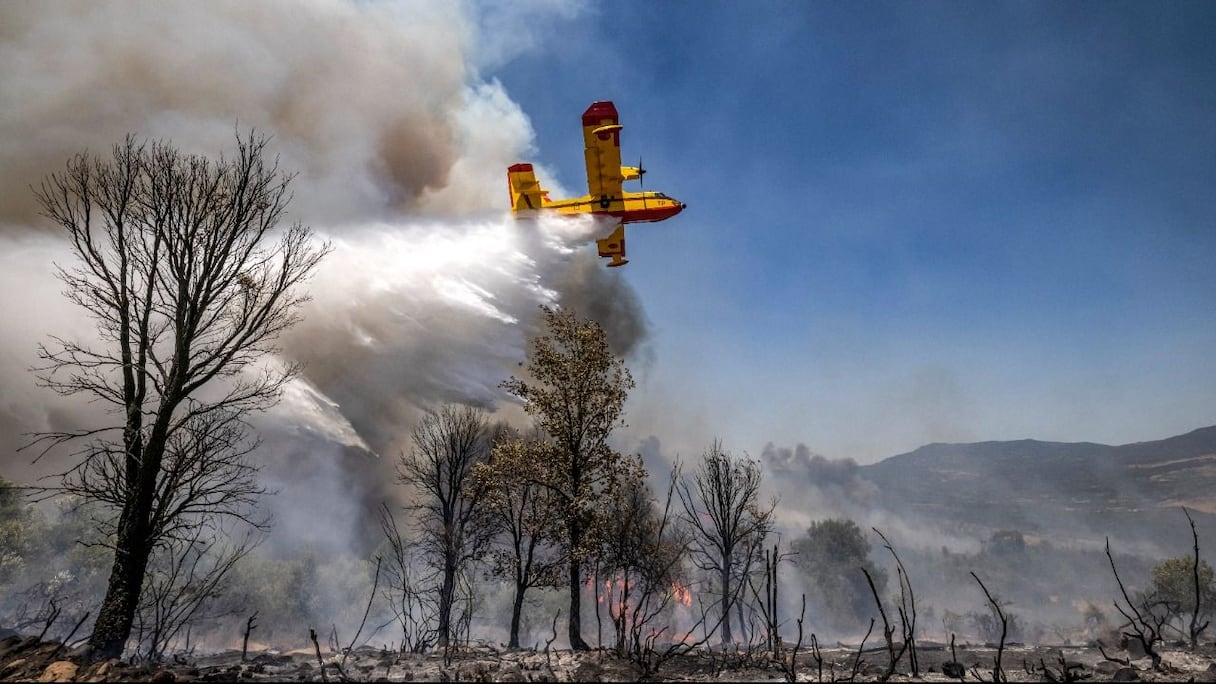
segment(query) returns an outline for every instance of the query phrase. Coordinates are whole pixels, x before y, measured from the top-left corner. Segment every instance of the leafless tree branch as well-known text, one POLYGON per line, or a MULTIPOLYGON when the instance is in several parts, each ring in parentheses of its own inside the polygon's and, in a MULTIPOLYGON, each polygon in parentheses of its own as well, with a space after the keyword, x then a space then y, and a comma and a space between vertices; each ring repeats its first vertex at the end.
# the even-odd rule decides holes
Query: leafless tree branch
POLYGON ((63 395, 83 395, 111 407, 115 423, 38 435, 28 446, 41 452, 76 443, 78 464, 61 475, 62 487, 46 491, 75 493, 110 507, 116 558, 91 640, 96 657, 119 656, 130 634, 152 551, 192 535, 191 526, 211 515, 230 516, 258 525, 246 512, 261 490, 252 485, 251 468, 243 461, 257 443, 246 439, 245 414, 271 406, 299 367, 265 360, 277 350, 276 337, 298 320, 298 306, 308 298, 298 287, 313 271, 329 247, 313 247, 310 230, 298 224, 278 230, 288 202, 290 179, 267 154, 268 138, 251 133, 237 140, 236 155, 215 160, 181 153, 168 142, 141 142, 130 136, 114 147, 109 160, 83 153, 70 159, 65 171, 48 176, 34 191, 44 215, 62 229, 76 258, 73 264, 56 267, 68 300, 83 308, 95 322, 96 341, 84 342, 55 337, 40 347, 39 384, 63 395))

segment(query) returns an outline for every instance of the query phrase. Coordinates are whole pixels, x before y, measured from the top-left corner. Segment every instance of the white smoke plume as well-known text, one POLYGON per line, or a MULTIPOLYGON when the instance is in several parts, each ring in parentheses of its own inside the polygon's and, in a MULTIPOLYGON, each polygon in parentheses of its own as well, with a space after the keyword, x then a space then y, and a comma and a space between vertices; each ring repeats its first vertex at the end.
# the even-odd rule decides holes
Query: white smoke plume
MULTIPOLYGON (((303 321, 285 337, 286 354, 306 363, 307 379, 345 410, 374 452, 391 447, 403 416, 438 401, 453 401, 489 407, 502 395, 496 386, 523 357, 539 304, 556 304, 560 296, 548 274, 562 273, 575 258, 575 249, 593 235, 595 222, 552 219, 515 221, 497 216, 486 219, 397 225, 372 225, 344 231, 334 242, 335 249, 309 286, 314 300, 305 308, 303 321)), ((292 395, 293 404, 317 398, 311 391, 292 395)), ((321 428, 335 435, 344 434, 340 425, 321 428)), ((312 423, 329 423, 323 411, 312 423)))

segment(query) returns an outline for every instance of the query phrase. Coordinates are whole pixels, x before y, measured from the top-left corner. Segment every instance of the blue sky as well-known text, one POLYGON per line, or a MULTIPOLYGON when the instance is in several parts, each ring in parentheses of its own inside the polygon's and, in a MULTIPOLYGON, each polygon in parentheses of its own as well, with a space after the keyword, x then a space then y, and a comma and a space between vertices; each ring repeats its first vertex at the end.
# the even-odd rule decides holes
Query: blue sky
POLYGON ((1029 438, 1117 443, 1160 438, 1216 422, 1216 315, 1216 42, 1216 7, 1208 3, 628 3, 601 4, 541 23, 534 47, 482 74, 500 80, 536 128, 536 160, 557 171, 564 186, 579 189, 583 176, 578 116, 593 99, 615 100, 625 126, 622 145, 627 163, 644 156, 647 186, 681 198, 690 208, 674 219, 629 230, 630 265, 620 271, 642 297, 653 332, 650 361, 641 368, 630 423, 689 450, 719 435, 730 449, 757 453, 766 441, 806 444, 825 455, 871 461, 933 441, 1029 438))

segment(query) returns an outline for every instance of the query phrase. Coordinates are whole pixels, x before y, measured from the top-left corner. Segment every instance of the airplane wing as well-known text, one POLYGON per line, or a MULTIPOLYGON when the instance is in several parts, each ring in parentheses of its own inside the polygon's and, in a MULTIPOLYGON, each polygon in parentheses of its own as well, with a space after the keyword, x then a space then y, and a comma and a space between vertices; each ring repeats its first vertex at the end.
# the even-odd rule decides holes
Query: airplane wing
POLYGON ((616 267, 629 263, 625 256, 625 246, 624 223, 618 224, 615 229, 608 237, 597 240, 598 254, 601 257, 610 258, 613 260, 607 265, 610 267, 616 267))
POLYGON ((592 104, 582 115, 586 165, 589 194, 593 200, 599 200, 601 208, 607 209, 611 201, 620 199, 622 195, 623 170, 621 166, 620 137, 621 126, 616 108, 611 101, 600 101, 592 104))

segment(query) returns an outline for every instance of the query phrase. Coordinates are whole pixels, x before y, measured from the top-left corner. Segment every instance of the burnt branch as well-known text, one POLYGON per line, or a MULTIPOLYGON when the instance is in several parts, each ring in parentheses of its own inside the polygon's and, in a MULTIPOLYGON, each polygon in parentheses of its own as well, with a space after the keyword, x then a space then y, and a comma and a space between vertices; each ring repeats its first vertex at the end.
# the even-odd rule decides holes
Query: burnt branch
POLYGON ((991 594, 980 578, 972 570, 971 574, 983 591, 992 609, 1000 620, 1001 626, 1001 634, 996 654, 994 658, 994 666, 992 672, 993 682, 1003 682, 1007 681, 1001 662, 1008 629, 1008 619, 1000 604, 991 594))
POLYGON ((230 613, 216 606, 216 600, 223 595, 231 572, 239 562, 256 548, 261 539, 250 533, 231 542, 231 531, 213 529, 210 523, 204 522, 190 530, 190 536, 174 537, 155 553, 149 568, 135 619, 137 644, 142 658, 149 662, 161 662, 172 649, 180 646, 181 638, 192 624, 214 621, 230 613))
POLYGON ((364 615, 357 630, 348 647, 343 650, 342 658, 338 666, 339 671, 343 671, 343 669, 350 652, 354 649, 365 626, 378 588, 382 562, 382 557, 377 555, 372 587, 364 615))
POLYGON ((1134 638, 1141 644, 1145 652, 1151 659, 1154 670, 1160 670, 1162 658, 1155 648, 1157 643, 1162 642, 1161 632, 1167 617, 1154 615, 1147 604, 1142 606, 1143 610, 1131 599, 1123 582, 1119 575, 1110 548, 1108 536, 1105 543, 1105 553, 1127 607, 1126 611, 1118 600, 1112 601, 1118 611, 1127 621, 1124 626, 1131 630, 1122 632, 1125 638, 1134 638))
POLYGON ((1192 572, 1194 599, 1190 620, 1188 625, 1189 647, 1193 652, 1198 646, 1198 641, 1203 632, 1210 626, 1210 620, 1205 620, 1201 622, 1199 618, 1202 608, 1201 604, 1204 593, 1201 586, 1200 575, 1200 561, 1198 537, 1195 523, 1188 510, 1184 506, 1183 510, 1190 526, 1193 542, 1193 551, 1192 572))
POLYGON ((863 662, 861 658, 865 650, 865 645, 872 632, 875 623, 875 619, 871 618, 867 631, 858 647, 851 670, 850 675, 847 681, 854 682, 862 667, 863 662))
POLYGON ((61 609, 52 598, 50 602, 50 609, 44 623, 43 629, 39 634, 37 638, 37 642, 41 642, 49 629, 50 629, 61 613, 61 609))
POLYGON ((916 603, 910 580, 902 561, 890 542, 881 531, 872 526, 873 531, 883 540, 884 546, 892 556, 895 561, 900 589, 900 605, 898 610, 901 622, 901 630, 904 643, 907 647, 913 678, 919 677, 919 661, 915 643, 916 611, 916 603))
POLYGON ((1101 640, 1096 640, 1095 643, 1100 653, 1105 661, 1113 662, 1125 666, 1130 666, 1130 658, 1116 658, 1109 655, 1105 650, 1105 646, 1101 640))
POLYGON ((65 648, 69 648, 71 644, 72 639, 83 624, 87 621, 92 612, 85 612, 67 635, 53 651, 46 658, 47 662, 52 662, 61 651, 65 648))
POLYGON ((438 602, 436 597, 434 572, 421 564, 413 542, 403 534, 387 504, 382 504, 379 513, 379 522, 388 545, 388 562, 384 569, 386 580, 382 593, 389 605, 394 617, 401 629, 401 652, 423 653, 438 642, 438 602))
POLYGON ((243 635, 241 657, 241 662, 245 662, 247 659, 248 644, 251 633, 256 627, 256 619, 258 615, 258 611, 255 610, 247 619, 243 635))
MULTIPOLYGON (((788 661, 783 658, 778 658, 778 662, 781 668, 786 682, 797 682, 797 656, 803 642, 803 627, 806 609, 806 596, 803 592, 801 599, 801 609, 800 614, 796 621, 798 633, 797 639, 791 651, 788 661)), ((822 679, 822 657, 819 651, 817 641, 814 634, 811 635, 813 651, 819 666, 819 678, 822 679)))
POLYGON ((323 682, 328 682, 325 668, 325 664, 321 654, 321 652, 315 629, 310 627, 309 632, 309 636, 314 646, 315 654, 323 682))
POLYGON ((888 655, 888 667, 880 677, 880 681, 886 681, 892 676, 908 645, 905 639, 897 649, 893 637, 894 629, 891 625, 870 573, 863 566, 861 569, 866 579, 873 596, 883 622, 883 633, 888 655))

